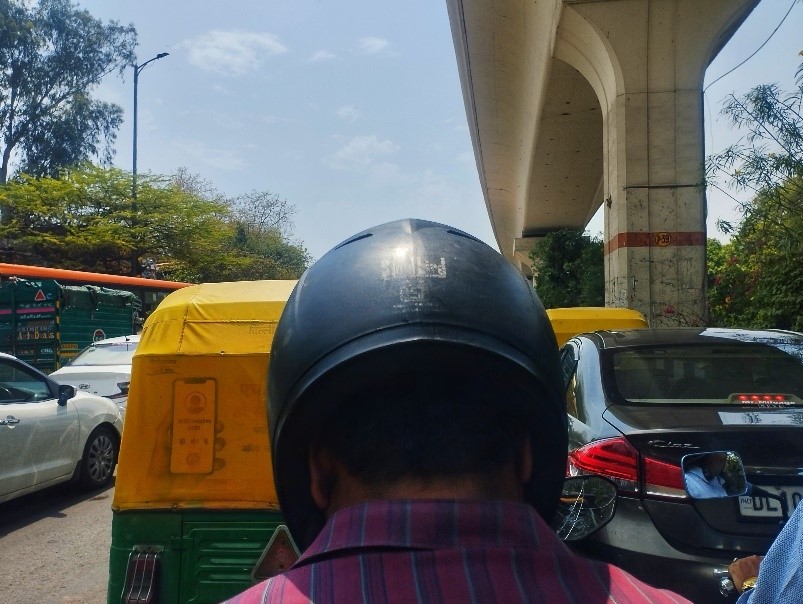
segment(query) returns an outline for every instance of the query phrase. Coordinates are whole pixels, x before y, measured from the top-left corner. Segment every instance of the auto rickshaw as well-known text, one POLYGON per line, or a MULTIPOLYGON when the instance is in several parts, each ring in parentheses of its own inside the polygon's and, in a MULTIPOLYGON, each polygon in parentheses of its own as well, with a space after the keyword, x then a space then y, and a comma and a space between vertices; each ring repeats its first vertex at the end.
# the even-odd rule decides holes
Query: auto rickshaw
POLYGON ((273 480, 266 411, 267 370, 274 329, 296 280, 202 284, 181 289, 167 296, 145 322, 133 365, 114 496, 108 603, 153 602, 174 604, 219 602, 253 585, 252 570, 282 521, 273 480))
POLYGON ((569 307, 565 308, 553 308, 546 311, 556 335, 558 346, 560 347, 577 334, 599 330, 647 328, 648 324, 646 317, 640 312, 633 309, 614 307, 569 307))

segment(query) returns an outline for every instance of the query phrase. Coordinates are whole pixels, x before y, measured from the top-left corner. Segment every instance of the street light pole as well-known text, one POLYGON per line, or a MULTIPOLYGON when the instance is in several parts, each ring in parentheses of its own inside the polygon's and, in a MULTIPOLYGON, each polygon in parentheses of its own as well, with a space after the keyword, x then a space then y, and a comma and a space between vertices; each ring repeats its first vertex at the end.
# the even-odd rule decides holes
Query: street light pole
POLYGON ((137 184, 137 136, 138 114, 138 81, 140 72, 150 63, 156 60, 161 59, 169 55, 166 51, 158 54, 154 57, 145 62, 140 65, 134 64, 134 93, 133 116, 133 146, 132 193, 132 210, 136 214, 137 184))

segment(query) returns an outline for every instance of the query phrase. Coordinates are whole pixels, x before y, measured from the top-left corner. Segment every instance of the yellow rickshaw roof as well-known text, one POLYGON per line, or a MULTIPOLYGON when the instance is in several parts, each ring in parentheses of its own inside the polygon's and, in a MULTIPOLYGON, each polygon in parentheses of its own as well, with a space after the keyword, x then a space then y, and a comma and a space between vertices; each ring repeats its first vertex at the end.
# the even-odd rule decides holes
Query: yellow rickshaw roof
POLYGON ((270 349, 277 322, 296 281, 287 280, 199 284, 176 291, 165 298, 146 321, 133 361, 113 506, 116 511, 201 508, 222 510, 279 509, 273 480, 267 420, 267 378, 270 349))
POLYGON ((181 289, 169 294, 150 315, 144 324, 142 336, 136 355, 191 354, 250 354, 269 351, 274 326, 280 317, 286 302, 297 280, 262 280, 200 284, 181 289), (234 323, 251 325, 246 333, 256 337, 220 338, 227 330, 222 326, 234 323))
POLYGON ((633 309, 614 307, 569 307, 547 309, 547 314, 551 322, 559 347, 577 334, 606 329, 616 329, 647 328, 648 324, 645 316, 640 312, 633 309))

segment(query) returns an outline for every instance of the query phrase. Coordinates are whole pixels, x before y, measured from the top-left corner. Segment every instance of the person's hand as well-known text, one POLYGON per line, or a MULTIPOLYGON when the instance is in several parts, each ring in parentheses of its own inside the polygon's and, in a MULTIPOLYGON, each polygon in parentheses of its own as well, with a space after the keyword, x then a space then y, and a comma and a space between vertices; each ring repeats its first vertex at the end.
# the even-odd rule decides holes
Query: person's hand
POLYGON ((729 565, 728 570, 735 587, 739 593, 742 593, 744 582, 748 579, 757 577, 759 572, 759 566, 764 556, 753 555, 743 558, 737 558, 729 565))

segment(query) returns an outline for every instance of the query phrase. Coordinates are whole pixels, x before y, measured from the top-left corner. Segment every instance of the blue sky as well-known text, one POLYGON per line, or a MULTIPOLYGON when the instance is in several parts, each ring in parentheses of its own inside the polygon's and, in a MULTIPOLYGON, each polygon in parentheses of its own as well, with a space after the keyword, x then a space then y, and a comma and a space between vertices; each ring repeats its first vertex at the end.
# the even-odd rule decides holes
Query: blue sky
MULTIPOLYGON (((79 3, 97 17, 135 24, 139 37, 138 58, 141 63, 163 51, 171 55, 148 66, 139 77, 138 171, 171 174, 182 166, 214 184, 224 194, 232 196, 255 189, 275 192, 296 206, 294 234, 316 258, 343 239, 369 226, 398 218, 415 216, 440 221, 467 230, 496 247, 479 185, 461 93, 445 2, 434 0, 407 0, 395 3, 364 0, 252 0, 233 3, 190 0, 86 0, 79 3)), ((803 49, 803 5, 797 4, 782 28, 754 59, 707 90, 706 142, 709 152, 736 140, 719 111, 722 99, 730 92, 744 92, 754 84, 774 81, 790 87, 803 49)), ((707 83, 742 61, 768 37, 789 7, 791 0, 763 0, 739 32, 708 69, 707 83)), ((124 80, 109 77, 96 94, 125 108, 126 121, 118 135, 116 165, 131 170, 133 79, 130 69, 124 80)), ((713 193, 709 197, 709 235, 717 218, 734 219, 733 201, 713 193)), ((592 233, 602 232, 599 217, 588 226, 592 233)))

